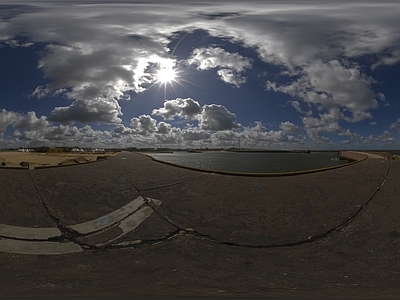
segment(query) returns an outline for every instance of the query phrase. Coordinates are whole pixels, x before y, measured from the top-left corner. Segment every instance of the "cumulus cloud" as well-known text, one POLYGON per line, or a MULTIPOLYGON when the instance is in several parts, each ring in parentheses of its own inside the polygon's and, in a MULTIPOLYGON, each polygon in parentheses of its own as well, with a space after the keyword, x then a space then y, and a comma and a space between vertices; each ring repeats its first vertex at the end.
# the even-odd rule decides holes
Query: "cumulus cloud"
POLYGON ((173 100, 168 100, 164 102, 164 107, 158 109, 154 109, 152 113, 154 115, 162 116, 166 120, 171 120, 176 117, 187 119, 195 119, 201 112, 201 107, 198 102, 190 98, 184 99, 178 98, 173 100))
POLYGON ((17 113, 3 109, 0 111, 0 132, 4 132, 9 126, 13 126, 15 128, 20 130, 31 131, 38 131, 44 129, 49 126, 49 123, 44 115, 37 119, 36 112, 31 111, 26 114, 17 113))
POLYGON ((142 115, 137 118, 132 118, 131 121, 131 126, 137 129, 139 133, 144 134, 152 133, 157 131, 157 121, 150 116, 148 115, 142 115))
POLYGON ((290 134, 294 134, 300 131, 300 128, 292 123, 288 121, 284 122, 283 121, 280 125, 280 127, 283 131, 284 132, 290 134))
POLYGON ((5 132, 8 127, 9 126, 13 124, 19 119, 20 115, 14 112, 11 112, 4 109, 3 108, 0 112, 0 132, 5 132))
POLYGON ((319 117, 303 117, 302 120, 305 129, 308 135, 311 139, 325 142, 329 142, 331 141, 320 133, 327 133, 338 134, 343 131, 338 122, 343 116, 339 109, 335 109, 331 109, 328 113, 320 114, 319 117))
POLYGON ((198 120, 200 129, 209 130, 215 131, 224 130, 231 130, 242 126, 236 122, 236 115, 232 113, 224 106, 215 104, 201 106, 198 102, 190 98, 184 99, 178 98, 173 100, 168 100, 164 102, 164 107, 158 109, 154 109, 152 113, 154 115, 162 116, 166 120, 171 120, 177 117, 187 119, 198 120))
POLYGON ((165 122, 159 122, 157 125, 157 133, 162 134, 168 134, 173 130, 171 124, 169 124, 165 122))
POLYGON ((41 145, 53 146, 57 145, 64 146, 68 145, 85 146, 89 144, 94 146, 97 145, 102 146, 110 136, 109 131, 95 130, 88 125, 80 128, 75 126, 63 125, 53 126, 55 125, 49 125, 39 130, 30 130, 32 131, 17 129, 11 135, 19 140, 23 140, 31 142, 32 147, 36 144, 36 146, 41 145))
POLYGON ((278 92, 282 92, 298 98, 310 104, 326 109, 341 108, 352 113, 352 117, 348 117, 346 121, 353 122, 357 122, 370 117, 369 109, 376 108, 378 104, 377 97, 371 87, 373 80, 362 74, 359 67, 355 65, 345 67, 342 63, 337 60, 333 60, 326 63, 321 61, 316 62, 304 68, 299 79, 286 85, 280 85, 273 82, 267 82, 267 89, 278 92))
POLYGON ((201 129, 208 130, 216 131, 223 130, 231 130, 235 128, 239 128, 242 126, 236 122, 236 115, 228 111, 225 107, 221 105, 212 104, 210 105, 205 105, 203 106, 201 115, 199 119, 199 124, 201 129))
POLYGON ((23 129, 27 131, 41 130, 47 127, 49 124, 46 117, 44 116, 39 117, 41 118, 37 118, 36 113, 32 111, 28 112, 26 116, 20 116, 13 126, 17 129, 23 129))
POLYGON ((395 130, 399 132, 400 134, 400 118, 398 119, 394 122, 390 124, 389 128, 391 129, 389 130, 395 130))
POLYGON ((124 126, 126 125, 121 124, 117 124, 114 129, 112 133, 113 136, 119 136, 130 135, 137 134, 137 131, 135 129, 124 126))
POLYGON ((222 81, 233 85, 237 87, 246 82, 246 78, 240 75, 245 69, 251 67, 251 63, 250 59, 244 57, 237 53, 230 53, 221 48, 217 47, 216 48, 210 47, 205 48, 198 48, 193 51, 191 57, 186 61, 190 64, 196 64, 198 70, 206 70, 215 68, 219 68, 218 73, 222 81))
POLYGON ((119 104, 116 100, 112 99, 100 98, 93 98, 95 99, 78 100, 73 102, 70 106, 64 107, 56 107, 51 113, 51 115, 48 119, 53 122, 58 122, 62 124, 71 124, 74 122, 79 122, 83 123, 94 122, 117 123, 121 123, 121 119, 118 116, 122 113, 119 104))
POLYGON ((378 145, 380 146, 385 145, 398 144, 398 142, 397 140, 389 131, 385 130, 382 134, 378 135, 370 135, 363 139, 362 143, 366 145, 378 145))
MULTIPOLYGON (((141 93, 146 89, 143 85, 154 82, 154 74, 150 74, 146 71, 150 64, 165 65, 174 61, 166 47, 168 40, 159 30, 154 30, 152 26, 147 27, 142 24, 154 20, 153 11, 143 11, 141 17, 132 18, 126 7, 116 5, 110 10, 101 5, 87 6, 74 3, 66 3, 61 7, 51 4, 43 6, 33 1, 29 3, 33 7, 37 5, 36 9, 27 14, 17 14, 8 20, 6 28, 12 33, 17 33, 22 30, 27 37, 33 42, 42 42, 47 44, 41 56, 38 66, 48 80, 47 84, 38 87, 32 95, 42 97, 55 95, 64 96, 72 101, 70 107, 56 108, 51 119, 68 124, 75 122, 100 122, 113 123, 121 121, 117 117, 119 108, 115 107, 114 101, 129 99, 129 92, 141 93)), ((142 8, 135 6, 135 11, 142 8)))
MULTIPOLYGON (((359 122, 372 117, 373 111, 384 102, 384 95, 374 91, 376 81, 364 72, 368 68, 374 69, 398 64, 400 60, 399 6, 389 2, 347 1, 333 4, 326 1, 294 3, 284 1, 277 3, 245 2, 241 1, 203 2, 201 6, 187 5, 182 1, 171 1, 147 5, 135 5, 134 16, 128 4, 101 5, 109 2, 101 1, 100 5, 82 5, 77 1, 56 4, 51 1, 18 1, 18 5, 27 2, 29 6, 16 6, 14 1, 8 1, 13 6, 3 7, 0 23, 0 38, 7 47, 23 47, 38 43, 45 44, 38 66, 47 81, 32 94, 37 97, 64 96, 72 102, 66 107, 55 107, 48 118, 31 113, 0 112, 0 131, 5 132, 9 126, 16 126, 15 136, 33 138, 36 130, 48 134, 51 127, 54 133, 49 138, 57 137, 58 131, 74 136, 85 135, 79 127, 70 126, 75 122, 81 123, 94 122, 117 124, 124 120, 119 102, 129 98, 130 94, 141 93, 154 81, 154 74, 149 73, 148 68, 153 64, 176 63, 167 44, 177 33, 192 32, 200 28, 215 37, 255 51, 263 62, 277 66, 282 72, 265 84, 268 90, 287 94, 293 98, 292 105, 301 116, 304 129, 310 138, 328 141, 322 133, 328 133, 350 138, 352 133, 341 127, 344 122, 359 122), (24 42, 17 40, 21 34, 28 40, 24 42), (53 126, 48 122, 60 122, 60 126, 53 126)), ((211 140, 216 134, 234 138, 240 126, 236 120, 236 116, 221 105, 212 104, 201 107, 194 99, 167 100, 163 108, 153 111, 153 116, 161 116, 165 121, 177 118, 198 121, 198 130, 223 131, 211 134, 211 140)), ((225 50, 218 43, 209 47, 194 48, 186 62, 202 70, 215 69, 220 79, 229 84, 239 87, 248 80, 243 73, 252 67, 252 61, 241 54, 225 50)), ((143 139, 147 136, 152 139, 177 143, 183 139, 179 131, 166 122, 158 123, 148 115, 132 122, 133 129, 119 124, 113 132, 126 142, 133 137, 143 139)), ((291 134, 298 134, 296 126, 284 119, 276 131, 242 129, 252 139, 291 140, 291 134)), ((397 121, 389 129, 397 130, 397 121)), ((186 137, 197 135, 191 132, 186 137)))

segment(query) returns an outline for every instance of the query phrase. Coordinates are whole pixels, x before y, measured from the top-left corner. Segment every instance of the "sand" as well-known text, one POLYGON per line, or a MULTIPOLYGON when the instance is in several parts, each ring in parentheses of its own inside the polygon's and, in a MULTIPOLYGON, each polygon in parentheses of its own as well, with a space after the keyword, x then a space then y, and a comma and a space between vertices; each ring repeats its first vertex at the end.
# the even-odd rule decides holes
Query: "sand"
POLYGON ((38 165, 57 165, 62 162, 68 160, 72 160, 76 158, 84 158, 88 161, 95 161, 98 156, 112 156, 112 153, 108 154, 92 154, 86 153, 82 154, 76 153, 64 153, 60 154, 54 153, 23 152, 11 151, 6 151, 4 152, 0 152, 0 164, 4 162, 7 165, 18 165, 22 162, 27 162, 31 164, 38 165))

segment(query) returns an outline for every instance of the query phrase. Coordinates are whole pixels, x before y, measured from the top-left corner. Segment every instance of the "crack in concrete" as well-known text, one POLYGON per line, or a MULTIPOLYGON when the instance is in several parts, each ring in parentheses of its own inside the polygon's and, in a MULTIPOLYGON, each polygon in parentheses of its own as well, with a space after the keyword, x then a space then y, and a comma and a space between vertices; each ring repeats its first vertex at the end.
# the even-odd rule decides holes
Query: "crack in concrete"
MULTIPOLYGON (((155 206, 148 198, 143 195, 141 190, 138 190, 139 194, 141 195, 157 214, 160 217, 166 222, 177 229, 181 234, 183 233, 189 235, 201 237, 206 239, 212 242, 224 245, 239 247, 250 248, 281 248, 288 247, 297 246, 317 241, 321 239, 325 238, 332 233, 347 225, 356 218, 359 214, 373 199, 380 190, 384 184, 390 171, 390 160, 388 167, 381 182, 367 201, 356 210, 355 213, 349 216, 347 220, 332 228, 328 230, 323 233, 310 236, 306 239, 301 240, 293 242, 278 244, 271 244, 267 245, 263 244, 254 245, 248 244, 242 244, 234 242, 221 241, 209 235, 203 234, 193 229, 186 229, 181 226, 170 219, 168 216, 161 212, 162 208, 155 206)), ((161 241, 166 240, 164 239, 166 238, 158 240, 161 241)), ((140 243, 135 244, 139 245, 140 243)))
POLYGON ((58 236, 49 238, 47 241, 58 242, 62 243, 65 239, 79 246, 84 249, 86 249, 91 246, 84 243, 81 243, 74 238, 81 236, 80 235, 77 231, 68 228, 61 223, 60 219, 53 215, 46 203, 44 202, 43 198, 40 193, 38 188, 34 181, 33 177, 30 170, 28 170, 28 173, 33 186, 38 197, 40 201, 40 202, 50 218, 60 231, 62 235, 58 236))
POLYGON ((146 191, 149 191, 164 188, 174 186, 186 183, 192 181, 196 180, 208 174, 204 173, 197 177, 188 179, 186 180, 174 183, 151 188, 140 190, 144 192, 146 191))
MULTIPOLYGON (((179 235, 188 235, 203 238, 211 242, 223 245, 247 248, 279 248, 297 246, 317 241, 328 236, 332 233, 347 225, 357 217, 375 197, 378 192, 380 191, 384 184, 390 171, 390 161, 385 174, 380 184, 366 202, 357 209, 347 220, 323 233, 310 236, 306 239, 293 242, 278 244, 271 244, 267 245, 261 244, 254 245, 248 244, 242 244, 234 242, 221 241, 209 235, 203 234, 196 230, 189 228, 184 228, 170 219, 167 215, 162 212, 162 208, 158 207, 151 199, 143 195, 144 191, 152 190, 185 183, 189 181, 198 179, 204 175, 184 181, 165 186, 149 189, 139 190, 129 176, 124 165, 123 167, 132 185, 139 194, 146 201, 140 208, 144 206, 148 206, 161 218, 176 229, 162 237, 157 239, 151 239, 130 241, 117 244, 109 244, 98 246, 85 244, 74 239, 77 237, 94 235, 107 230, 115 226, 122 221, 122 220, 98 231, 95 233, 81 234, 64 226, 58 218, 53 215, 44 201, 37 187, 29 170, 28 170, 30 178, 41 203, 49 216, 62 234, 56 237, 52 237, 39 242, 62 242, 66 239, 84 249, 100 251, 111 249, 121 249, 138 247, 143 246, 151 246, 173 238, 179 235)), ((7 239, 19 240, 32 242, 33 241, 37 242, 39 240, 12 238, 7 237, 7 239)), ((125 219, 136 212, 137 210, 129 215, 125 219)))
POLYGON ((128 242, 123 243, 106 245, 100 249, 104 250, 115 249, 121 249, 134 248, 140 246, 150 246, 161 243, 162 242, 169 239, 173 238, 178 235, 183 234, 182 230, 177 229, 171 232, 160 238, 156 239, 146 239, 133 241, 133 243, 126 243, 128 242))
POLYGON ((151 188, 150 188, 139 190, 139 188, 135 185, 125 167, 125 165, 123 165, 123 166, 125 173, 129 179, 129 180, 133 186, 139 193, 143 198, 143 196, 141 193, 141 192, 154 190, 164 188, 178 185, 186 183, 192 181, 196 180, 208 174, 204 173, 199 176, 185 180, 170 184, 163 185, 151 188))
MULTIPOLYGON (((145 199, 145 202, 132 212, 128 214, 127 215, 116 222, 113 223, 106 227, 93 231, 86 233, 81 233, 77 231, 78 236, 76 237, 89 237, 94 236, 109 230, 120 225, 120 223, 130 217, 141 209, 146 206, 147 203, 145 199)), ((70 228, 70 226, 67 227, 70 228)))

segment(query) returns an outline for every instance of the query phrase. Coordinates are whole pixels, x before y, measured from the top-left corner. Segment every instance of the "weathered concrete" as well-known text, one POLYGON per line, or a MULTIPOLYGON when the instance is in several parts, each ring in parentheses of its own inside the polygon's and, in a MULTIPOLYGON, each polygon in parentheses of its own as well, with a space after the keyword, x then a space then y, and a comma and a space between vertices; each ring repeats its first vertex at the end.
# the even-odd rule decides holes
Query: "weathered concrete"
POLYGON ((0 224, 0 236, 14 238, 18 239, 37 240, 46 240, 62 235, 59 229, 54 227, 52 228, 34 228, 28 227, 12 226, 8 225, 0 224))
POLYGON ((66 242, 68 243, 45 242, 25 241, 8 239, 0 240, 0 248, 2 252, 6 252, 20 254, 26 254, 33 255, 31 254, 42 255, 59 255, 68 253, 72 253, 81 252, 83 249, 74 243, 66 242))
POLYGON ((136 211, 146 203, 143 197, 139 197, 122 207, 110 213, 99 218, 82 223, 74 225, 68 226, 67 227, 80 233, 81 234, 86 234, 101 230, 113 224, 121 221, 136 211))
POLYGON ((260 178, 207 174, 155 162, 142 154, 122 153, 109 160, 50 169, 30 170, 0 170, 1 223, 6 225, 58 228, 62 234, 58 241, 33 242, 25 240, 0 239, 0 248, 14 253, 0 253, 0 291, 5 295, 27 294, 40 296, 51 295, 120 295, 243 296, 305 297, 309 296, 395 298, 400 294, 400 263, 398 249, 400 245, 399 190, 397 179, 400 174, 400 162, 376 157, 344 168, 297 176, 260 178), (145 200, 142 208, 147 212, 140 216, 134 214, 140 210, 128 209, 128 213, 112 218, 111 226, 103 226, 102 217, 126 207, 131 208, 132 202, 139 198, 145 200), (26 247, 33 247, 44 254, 55 245, 72 247, 62 255, 21 255, 26 247), (97 220, 99 226, 84 230, 73 225, 97 220), (25 216, 29 216, 28 220, 19 220, 25 216))

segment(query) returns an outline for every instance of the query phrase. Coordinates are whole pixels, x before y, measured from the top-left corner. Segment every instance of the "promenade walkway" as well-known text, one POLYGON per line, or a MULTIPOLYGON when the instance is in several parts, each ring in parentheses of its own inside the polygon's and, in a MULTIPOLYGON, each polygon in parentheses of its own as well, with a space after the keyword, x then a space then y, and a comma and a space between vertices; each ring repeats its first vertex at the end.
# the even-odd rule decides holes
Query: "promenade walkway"
POLYGON ((179 168, 157 162, 144 155, 124 152, 108 160, 73 166, 27 170, 0 169, 0 261, 2 269, 0 276, 0 291, 10 295, 14 293, 36 295, 124 295, 133 294, 162 295, 267 296, 273 297, 328 295, 333 296, 377 296, 388 298, 399 295, 400 265, 398 250, 400 243, 398 187, 397 179, 400 174, 400 163, 372 155, 365 161, 341 168, 315 173, 283 177, 249 177, 221 175, 179 168))

